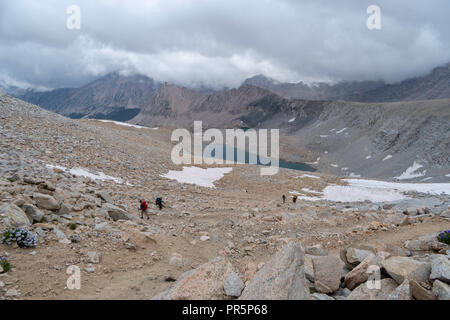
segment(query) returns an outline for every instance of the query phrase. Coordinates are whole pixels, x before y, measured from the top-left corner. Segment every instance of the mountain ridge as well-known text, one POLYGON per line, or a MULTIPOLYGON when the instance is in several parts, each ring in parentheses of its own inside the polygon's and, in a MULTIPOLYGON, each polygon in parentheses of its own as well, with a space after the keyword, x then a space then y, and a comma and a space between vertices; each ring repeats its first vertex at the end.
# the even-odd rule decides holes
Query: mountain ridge
POLYGON ((243 83, 262 87, 270 90, 287 98, 294 98, 310 100, 337 100, 367 102, 390 102, 401 101, 424 100, 450 98, 450 62, 444 65, 436 67, 427 74, 390 84, 386 83, 382 80, 376 81, 344 81, 331 85, 327 83, 317 83, 313 85, 309 85, 301 81, 297 83, 287 83, 278 81, 260 74, 247 79, 243 83))

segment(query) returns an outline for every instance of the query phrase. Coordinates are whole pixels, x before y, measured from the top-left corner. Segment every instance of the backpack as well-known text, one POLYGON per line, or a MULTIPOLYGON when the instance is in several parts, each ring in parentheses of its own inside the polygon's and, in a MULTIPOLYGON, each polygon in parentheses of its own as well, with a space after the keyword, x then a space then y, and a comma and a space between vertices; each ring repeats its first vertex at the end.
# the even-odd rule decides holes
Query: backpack
POLYGON ((146 202, 144 200, 141 204, 141 210, 143 210, 143 211, 147 210, 148 207, 146 202))
POLYGON ((162 199, 160 198, 156 198, 156 204, 158 205, 162 203, 162 199))

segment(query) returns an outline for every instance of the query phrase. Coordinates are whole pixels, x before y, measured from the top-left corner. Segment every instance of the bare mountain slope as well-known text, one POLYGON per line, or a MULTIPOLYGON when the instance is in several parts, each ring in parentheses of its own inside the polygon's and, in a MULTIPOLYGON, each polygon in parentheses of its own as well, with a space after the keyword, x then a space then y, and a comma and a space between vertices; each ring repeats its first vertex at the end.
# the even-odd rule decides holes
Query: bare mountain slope
POLYGON ((125 121, 135 116, 139 111, 142 105, 148 102, 153 94, 161 84, 148 77, 140 75, 122 76, 116 73, 111 73, 80 88, 64 88, 43 92, 27 91, 17 97, 28 102, 38 105, 48 110, 75 118, 79 118, 88 116, 94 118, 104 118, 125 121))
POLYGON ((274 95, 270 91, 254 86, 243 86, 238 89, 233 89, 215 94, 202 94, 192 90, 165 83, 154 95, 149 104, 143 106, 142 110, 134 119, 130 120, 131 123, 152 126, 177 125, 191 125, 193 120, 203 120, 205 126, 216 126, 223 127, 235 124, 239 126, 240 122, 236 122, 240 117, 248 114, 251 103, 259 100, 268 95, 274 95))
POLYGON ((187 89, 165 84, 154 96, 151 103, 143 108, 140 114, 129 122, 150 126, 173 126, 192 127, 194 120, 202 120, 205 127, 281 128, 283 151, 281 155, 284 159, 301 162, 309 160, 322 171, 342 175, 356 175, 387 178, 408 177, 414 172, 415 179, 426 179, 432 181, 449 181, 443 174, 449 174, 450 158, 450 99, 391 103, 365 103, 337 101, 313 101, 294 99, 286 99, 267 90, 249 85, 217 94, 203 95, 187 89), (416 161, 419 167, 408 175, 401 175, 409 168, 414 166, 416 161), (305 157, 304 150, 309 152, 305 157))

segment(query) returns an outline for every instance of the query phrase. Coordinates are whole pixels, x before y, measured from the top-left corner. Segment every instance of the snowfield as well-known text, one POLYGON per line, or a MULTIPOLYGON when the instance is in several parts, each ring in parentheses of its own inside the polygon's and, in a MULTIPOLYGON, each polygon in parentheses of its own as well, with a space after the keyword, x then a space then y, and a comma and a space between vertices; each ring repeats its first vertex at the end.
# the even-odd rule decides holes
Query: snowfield
POLYGON ((414 179, 412 178, 423 177, 426 173, 426 169, 424 172, 420 173, 413 173, 416 172, 421 168, 424 167, 415 161, 412 166, 406 169, 400 176, 396 177, 396 179, 401 180, 414 179))
POLYGON ((171 170, 166 174, 160 176, 162 177, 178 181, 179 183, 183 183, 194 184, 203 187, 211 188, 215 188, 214 182, 219 180, 226 174, 232 171, 232 168, 209 168, 205 169, 197 167, 183 167, 183 171, 175 171, 171 170))
POLYGON ((349 184, 345 186, 332 185, 325 187, 321 193, 317 192, 313 193, 316 194, 321 195, 321 197, 308 197, 306 196, 299 198, 303 200, 312 201, 327 200, 337 202, 358 202, 369 201, 374 203, 396 201, 407 199, 411 199, 404 193, 411 192, 416 192, 434 195, 439 195, 443 194, 450 195, 450 183, 432 183, 428 184, 424 183, 399 183, 359 179, 343 179, 349 184))

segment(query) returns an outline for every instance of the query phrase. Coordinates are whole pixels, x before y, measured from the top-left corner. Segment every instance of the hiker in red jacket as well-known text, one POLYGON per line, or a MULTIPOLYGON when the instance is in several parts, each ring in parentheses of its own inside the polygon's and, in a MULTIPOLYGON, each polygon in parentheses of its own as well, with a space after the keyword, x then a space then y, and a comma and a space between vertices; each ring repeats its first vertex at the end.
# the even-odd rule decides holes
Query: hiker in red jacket
POLYGON ((147 217, 148 220, 149 218, 148 212, 147 209, 148 211, 148 206, 145 200, 140 200, 140 208, 139 208, 141 212, 141 219, 143 219, 144 214, 144 212, 147 217))

